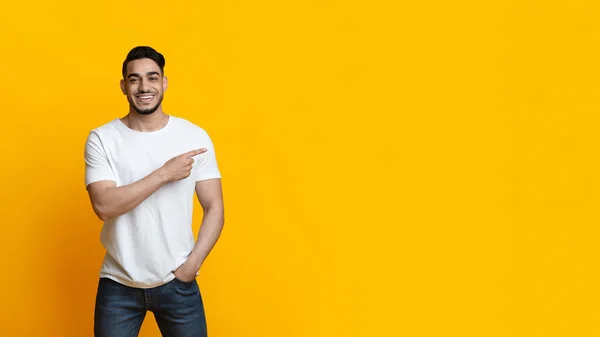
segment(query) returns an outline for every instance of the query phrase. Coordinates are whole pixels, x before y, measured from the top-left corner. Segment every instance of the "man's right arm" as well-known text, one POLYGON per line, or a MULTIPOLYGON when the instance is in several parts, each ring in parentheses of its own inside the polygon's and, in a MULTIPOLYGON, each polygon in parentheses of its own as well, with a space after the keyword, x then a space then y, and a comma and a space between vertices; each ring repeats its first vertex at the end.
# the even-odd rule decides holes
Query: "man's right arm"
POLYGON ((153 172, 139 181, 128 185, 117 187, 115 182, 110 180, 100 181, 89 184, 87 188, 93 209, 97 216, 103 221, 122 215, 130 211, 136 207, 167 182, 166 178, 161 176, 160 169, 153 172))
MULTIPOLYGON (((182 154, 171 159, 162 166, 147 176, 133 183, 126 185, 117 187, 115 181, 110 179, 99 179, 88 184, 87 189, 92 205, 94 211, 99 218, 103 221, 122 215, 130 211, 136 207, 162 186, 172 181, 176 181, 187 178, 191 173, 192 165, 194 160, 191 158, 206 151, 206 149, 198 149, 182 154)), ((88 169, 103 167, 102 155, 91 146, 88 146, 88 150, 86 156, 88 169)))

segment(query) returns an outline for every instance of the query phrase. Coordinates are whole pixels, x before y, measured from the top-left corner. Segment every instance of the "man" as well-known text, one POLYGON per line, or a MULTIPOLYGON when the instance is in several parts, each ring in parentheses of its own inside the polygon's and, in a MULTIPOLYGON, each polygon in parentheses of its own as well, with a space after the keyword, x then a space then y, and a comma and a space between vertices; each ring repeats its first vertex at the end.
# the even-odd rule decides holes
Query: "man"
POLYGON ((166 337, 198 337, 207 335, 204 308, 196 277, 203 262, 218 240, 223 226, 224 218, 220 173, 211 139, 203 129, 186 120, 165 113, 162 109, 162 101, 168 82, 164 74, 165 58, 151 47, 142 46, 131 49, 123 63, 121 89, 129 103, 129 113, 124 117, 115 119, 91 131, 85 143, 85 181, 93 210, 104 223, 101 233, 101 242, 107 251, 101 267, 94 318, 94 332, 96 337, 137 337, 147 311, 153 312, 162 335, 166 337), (201 227, 195 242, 191 226, 194 191, 204 211, 201 227))

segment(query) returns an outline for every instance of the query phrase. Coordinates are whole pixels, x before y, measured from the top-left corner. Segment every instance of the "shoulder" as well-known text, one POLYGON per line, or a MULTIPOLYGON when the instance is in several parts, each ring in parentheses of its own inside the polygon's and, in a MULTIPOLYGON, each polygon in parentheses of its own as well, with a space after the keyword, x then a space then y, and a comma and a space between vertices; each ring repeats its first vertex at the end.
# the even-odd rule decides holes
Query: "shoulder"
POLYGON ((113 148, 118 145, 123 137, 121 132, 120 132, 118 123, 120 123, 119 119, 114 119, 110 121, 89 130, 86 141, 86 146, 90 147, 91 146, 98 148, 113 148))
POLYGON ((114 119, 101 125, 91 129, 89 132, 89 137, 96 138, 110 137, 110 135, 115 133, 118 132, 118 127, 117 123, 120 121, 118 119, 114 119))
POLYGON ((172 120, 174 125, 179 131, 188 133, 191 135, 195 135, 199 137, 205 137, 209 138, 208 132, 202 127, 186 119, 179 117, 173 116, 169 116, 174 120, 172 120))

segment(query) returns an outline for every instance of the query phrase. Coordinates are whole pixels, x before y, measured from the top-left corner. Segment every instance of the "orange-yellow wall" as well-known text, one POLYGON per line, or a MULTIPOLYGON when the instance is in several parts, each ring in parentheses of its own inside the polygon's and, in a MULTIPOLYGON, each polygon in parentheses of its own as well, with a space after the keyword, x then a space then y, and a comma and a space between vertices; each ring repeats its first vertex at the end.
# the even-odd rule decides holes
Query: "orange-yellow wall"
MULTIPOLYGON (((0 8, 1 111, 0 152, 2 156, 0 260, 3 266, 0 287, 0 336, 91 336, 94 298, 103 251, 99 241, 100 221, 93 216, 83 182, 83 145, 89 130, 127 112, 127 103, 119 88, 121 61, 134 45, 151 45, 166 55, 166 73, 171 82, 164 101, 164 111, 190 120, 205 128, 213 138, 223 178, 226 218, 225 232, 198 277, 205 301, 210 336, 311 336, 372 331, 361 318, 357 303, 372 303, 371 299, 347 297, 361 285, 374 283, 365 249, 380 246, 374 234, 360 233, 385 217, 374 214, 375 196, 360 194, 384 179, 385 170, 377 169, 381 158, 373 136, 387 142, 393 135, 358 127, 375 126, 390 107, 377 98, 386 95, 369 82, 378 79, 379 61, 365 47, 393 37, 389 32, 372 39, 356 27, 355 17, 364 11, 339 2, 221 1, 108 1, 99 2, 71 1, 27 1, 3 2, 0 8)), ((140 336, 160 336, 150 313, 140 336)), ((391 16, 384 22, 368 17, 369 24, 391 25, 391 16)), ((197 207, 194 228, 200 227, 201 210, 197 207)))
MULTIPOLYGON (((118 87, 121 63, 130 47, 149 44, 165 54, 170 85, 164 101, 165 111, 200 124, 213 137, 222 174, 227 218, 224 233, 198 277, 205 301, 211 337, 453 336, 574 337, 599 335, 600 178, 600 7, 592 1, 551 2, 545 1, 217 1, 107 1, 103 2, 63 1, 4 1, 0 6, 0 336, 91 336, 97 275, 103 254, 99 241, 100 222, 93 216, 83 184, 83 145, 89 130, 127 112, 127 104, 118 87)), ((141 337, 160 336, 150 313, 142 329, 141 337)), ((202 216, 198 207, 194 225, 197 230, 202 216)))

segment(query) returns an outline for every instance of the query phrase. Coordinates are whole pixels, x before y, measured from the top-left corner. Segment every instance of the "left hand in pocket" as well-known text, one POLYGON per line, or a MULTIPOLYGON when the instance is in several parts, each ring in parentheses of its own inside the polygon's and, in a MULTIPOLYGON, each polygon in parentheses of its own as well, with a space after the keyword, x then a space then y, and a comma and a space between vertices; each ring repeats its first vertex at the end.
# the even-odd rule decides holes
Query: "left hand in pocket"
POLYGON ((192 264, 187 261, 177 269, 174 273, 175 277, 180 280, 185 282, 189 282, 193 281, 196 277, 198 270, 192 266, 192 264))

